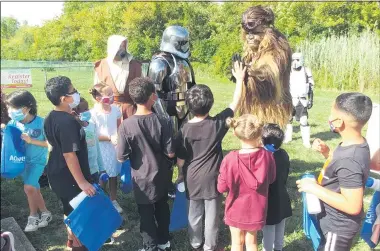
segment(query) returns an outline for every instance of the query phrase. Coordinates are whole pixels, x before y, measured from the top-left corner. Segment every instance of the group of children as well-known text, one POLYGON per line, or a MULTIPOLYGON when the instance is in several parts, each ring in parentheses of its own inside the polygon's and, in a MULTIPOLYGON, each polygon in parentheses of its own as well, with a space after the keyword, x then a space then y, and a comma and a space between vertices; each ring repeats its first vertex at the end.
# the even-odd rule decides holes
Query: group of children
MULTIPOLYGON (((222 193, 226 193, 224 221, 231 228, 231 251, 242 251, 245 245, 247 251, 258 250, 257 232, 262 229, 264 250, 282 250, 285 230, 285 219, 293 215, 286 185, 290 166, 289 156, 281 146, 284 134, 279 125, 262 122, 253 115, 246 114, 233 118, 241 96, 245 69, 242 64, 235 62, 233 73, 237 81, 232 103, 215 117, 209 116, 214 100, 211 90, 206 85, 196 85, 186 93, 186 104, 194 117, 182 126, 177 135, 172 135, 172 124, 151 111, 157 97, 153 81, 148 78, 136 78, 129 85, 129 93, 137 108, 136 113, 122 122, 118 129, 118 120, 121 115, 119 109, 112 105, 112 90, 103 83, 96 84, 90 91, 96 103, 94 109, 89 111, 88 103, 81 97, 68 78, 60 76, 48 80, 45 87, 47 97, 55 107, 44 120, 37 116, 37 102, 28 91, 17 91, 7 96, 8 111, 13 123, 22 123, 26 130, 23 138, 27 144, 27 166, 23 176, 30 209, 26 231, 32 231, 47 225, 52 218, 44 203, 38 184, 48 153, 46 139, 52 147, 48 160, 47 171, 51 188, 61 199, 66 217, 73 211, 68 202, 82 191, 91 197, 96 193, 91 183, 99 183, 99 173, 105 170, 110 178, 110 197, 116 209, 122 211, 116 200, 117 175, 120 171, 121 163, 129 159, 131 163, 135 198, 140 219, 140 232, 143 239, 143 251, 171 250, 169 230, 170 214, 168 195, 169 170, 172 165, 171 158, 176 157, 179 170, 177 183, 184 181, 188 203, 188 234, 193 250, 218 250, 219 217, 223 198, 222 193), (240 150, 232 151, 223 158, 222 141, 230 127, 241 144, 240 150)), ((323 203, 323 213, 318 217, 324 238, 321 248, 325 250, 349 250, 354 236, 358 232, 363 211, 362 205, 364 186, 369 170, 369 150, 366 141, 361 135, 361 130, 371 115, 372 103, 367 96, 357 93, 346 93, 338 96, 332 107, 329 122, 331 131, 341 134, 343 141, 333 153, 319 138, 313 144, 314 149, 321 152, 328 160, 317 182, 307 179, 297 181, 299 191, 315 194, 323 203)), ((86 250, 73 234, 69 234, 68 246, 75 250, 86 250)))

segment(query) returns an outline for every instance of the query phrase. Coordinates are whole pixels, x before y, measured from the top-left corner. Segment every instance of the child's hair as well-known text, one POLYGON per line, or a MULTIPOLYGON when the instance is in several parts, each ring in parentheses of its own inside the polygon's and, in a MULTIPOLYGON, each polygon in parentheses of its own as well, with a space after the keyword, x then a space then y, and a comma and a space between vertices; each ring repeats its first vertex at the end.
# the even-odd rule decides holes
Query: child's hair
POLYGON ((80 98, 80 102, 78 106, 72 109, 77 115, 78 115, 83 112, 87 110, 89 106, 87 101, 82 97, 80 98))
POLYGON ((66 95, 69 93, 69 89, 72 84, 71 80, 67 77, 63 76, 59 76, 52 78, 47 81, 45 87, 45 92, 48 98, 54 106, 60 105, 61 101, 60 99, 61 97, 66 95))
POLYGON ((104 95, 105 93, 105 89, 109 88, 109 86, 104 82, 102 81, 98 83, 92 87, 89 91, 89 92, 92 96, 95 100, 97 98, 95 97, 100 97, 104 95))
POLYGON ((262 133, 263 124, 258 120, 256 116, 249 114, 245 114, 235 119, 233 118, 228 118, 226 122, 227 122, 227 126, 234 129, 234 132, 237 137, 241 140, 253 140, 257 139, 261 137, 262 133))
POLYGON ((13 92, 7 96, 6 103, 7 105, 18 109, 21 108, 25 107, 30 108, 30 109, 29 113, 33 115, 37 115, 37 105, 36 101, 34 97, 29 91, 23 90, 20 90, 13 92))
POLYGON ((262 134, 262 142, 264 146, 270 144, 268 145, 273 145, 275 149, 279 149, 281 146, 283 142, 284 138, 284 133, 282 129, 281 129, 279 125, 271 123, 270 123, 263 125, 262 134))
POLYGON ((187 91, 185 99, 186 99, 186 103, 188 106, 189 110, 193 115, 198 116, 203 116, 207 114, 208 114, 212 107, 214 102, 214 99, 213 94, 211 90, 208 86, 201 84, 199 84, 194 86, 189 90, 187 91))
POLYGON ((146 104, 152 94, 155 93, 155 88, 153 80, 147 77, 139 77, 141 78, 136 78, 132 81, 130 82, 129 87, 129 93, 132 100, 137 104, 146 104))
POLYGON ((361 93, 353 92, 345 93, 341 94, 336 98, 335 103, 335 107, 339 110, 351 116, 360 126, 364 126, 370 118, 372 111, 372 103, 371 99, 367 96, 361 93))
POLYGON ((1 94, 1 118, 0 120, 2 124, 7 124, 11 119, 9 117, 6 105, 6 95, 1 91, 0 90, 1 94))

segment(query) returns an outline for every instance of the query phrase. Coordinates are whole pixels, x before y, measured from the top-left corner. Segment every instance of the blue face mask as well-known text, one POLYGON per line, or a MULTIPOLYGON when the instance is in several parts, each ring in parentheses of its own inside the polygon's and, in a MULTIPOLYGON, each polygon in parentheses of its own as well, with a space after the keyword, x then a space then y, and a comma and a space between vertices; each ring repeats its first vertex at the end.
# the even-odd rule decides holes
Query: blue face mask
POLYGON ((277 151, 278 149, 277 150, 274 146, 274 144, 268 144, 264 146, 264 150, 265 149, 268 151, 273 153, 277 151))
POLYGON ((91 115, 90 111, 87 111, 80 113, 79 119, 82 121, 87 122, 89 122, 90 118, 91 120, 91 115))
POLYGON ((18 109, 18 110, 9 111, 9 113, 8 113, 10 118, 15 121, 19 122, 25 119, 26 117, 26 113, 25 115, 22 111, 22 109, 18 109))

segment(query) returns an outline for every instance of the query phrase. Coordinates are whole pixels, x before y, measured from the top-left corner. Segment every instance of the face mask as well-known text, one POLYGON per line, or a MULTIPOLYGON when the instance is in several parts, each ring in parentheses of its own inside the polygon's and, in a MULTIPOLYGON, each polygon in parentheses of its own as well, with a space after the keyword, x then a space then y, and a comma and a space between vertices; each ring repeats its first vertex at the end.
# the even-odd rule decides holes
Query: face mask
POLYGON ((90 111, 87 111, 80 113, 79 118, 80 120, 85 122, 89 122, 90 118, 91 120, 91 115, 90 111))
POLYGON ((329 122, 330 131, 334 133, 338 133, 336 130, 336 128, 333 124, 332 122, 336 120, 330 121, 329 119, 328 124, 329 122))
POLYGON ((71 109, 72 107, 72 109, 78 106, 80 102, 80 95, 79 93, 75 93, 71 95, 68 96, 71 96, 73 99, 73 103, 70 103, 69 105, 71 109))
POLYGON ((113 96, 107 97, 109 96, 105 96, 101 98, 101 102, 105 104, 112 104, 114 99, 114 97, 113 96))
POLYGON ((22 111, 22 109, 17 109, 19 110, 15 110, 11 111, 8 113, 10 118, 15 121, 19 122, 25 119, 26 117, 26 113, 25 115, 22 111))

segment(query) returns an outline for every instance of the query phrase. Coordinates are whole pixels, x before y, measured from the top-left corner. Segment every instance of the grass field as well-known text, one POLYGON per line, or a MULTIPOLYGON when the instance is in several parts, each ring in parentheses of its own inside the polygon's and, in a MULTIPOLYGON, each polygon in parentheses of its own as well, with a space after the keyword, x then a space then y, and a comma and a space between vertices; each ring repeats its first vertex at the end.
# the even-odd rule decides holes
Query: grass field
MULTIPOLYGON (((317 173, 323 165, 323 158, 317 153, 303 147, 300 136, 299 127, 295 126, 293 138, 293 142, 284 146, 291 158, 291 169, 288 184, 288 190, 292 199, 293 216, 286 221, 285 251, 312 251, 311 242, 305 239, 302 228, 302 205, 301 196, 297 191, 295 181, 305 172, 317 173)), ((44 188, 42 192, 47 204, 48 209, 53 213, 54 218, 49 226, 34 233, 28 233, 27 235, 34 247, 38 250, 63 250, 66 242, 66 235, 61 206, 59 201, 51 190, 44 188)), ((132 194, 126 195, 119 191, 119 202, 124 210, 125 223, 122 230, 117 231, 116 244, 105 246, 102 250, 116 251, 121 250, 136 250, 141 247, 141 239, 139 233, 139 219, 132 194)), ((325 91, 316 89, 314 106, 310 111, 311 138, 320 138, 326 141, 331 147, 335 147, 339 141, 338 136, 330 132, 327 121, 332 101, 340 93, 333 91, 325 91)), ((25 226, 29 212, 26 197, 23 191, 23 185, 21 179, 9 180, 1 179, 1 218, 14 217, 21 227, 25 226)), ((226 81, 213 80, 205 78, 201 78, 196 82, 209 85, 214 93, 215 104, 212 110, 212 115, 220 111, 228 105, 232 98, 234 85, 226 81)), ((30 89, 38 101, 39 115, 44 116, 51 110, 52 106, 46 97, 43 89, 44 77, 41 71, 33 70, 33 88, 30 89)), ((70 76, 74 85, 86 99, 90 101, 87 91, 92 83, 92 72, 68 72, 61 71, 57 72, 48 72, 48 78, 59 74, 70 76)), ((186 231, 181 231, 173 234, 173 250, 184 251, 191 250, 187 237, 186 231)), ((230 131, 223 141, 223 147, 226 152, 239 148, 239 144, 230 131)), ((221 245, 228 246, 230 241, 228 228, 222 222, 219 238, 221 245)), ((370 250, 362 240, 357 237, 353 250, 360 251, 370 250)), ((367 207, 372 192, 368 190, 365 199, 367 207)), ((367 93, 374 101, 379 102, 379 98, 375 98, 371 93, 367 93)))

